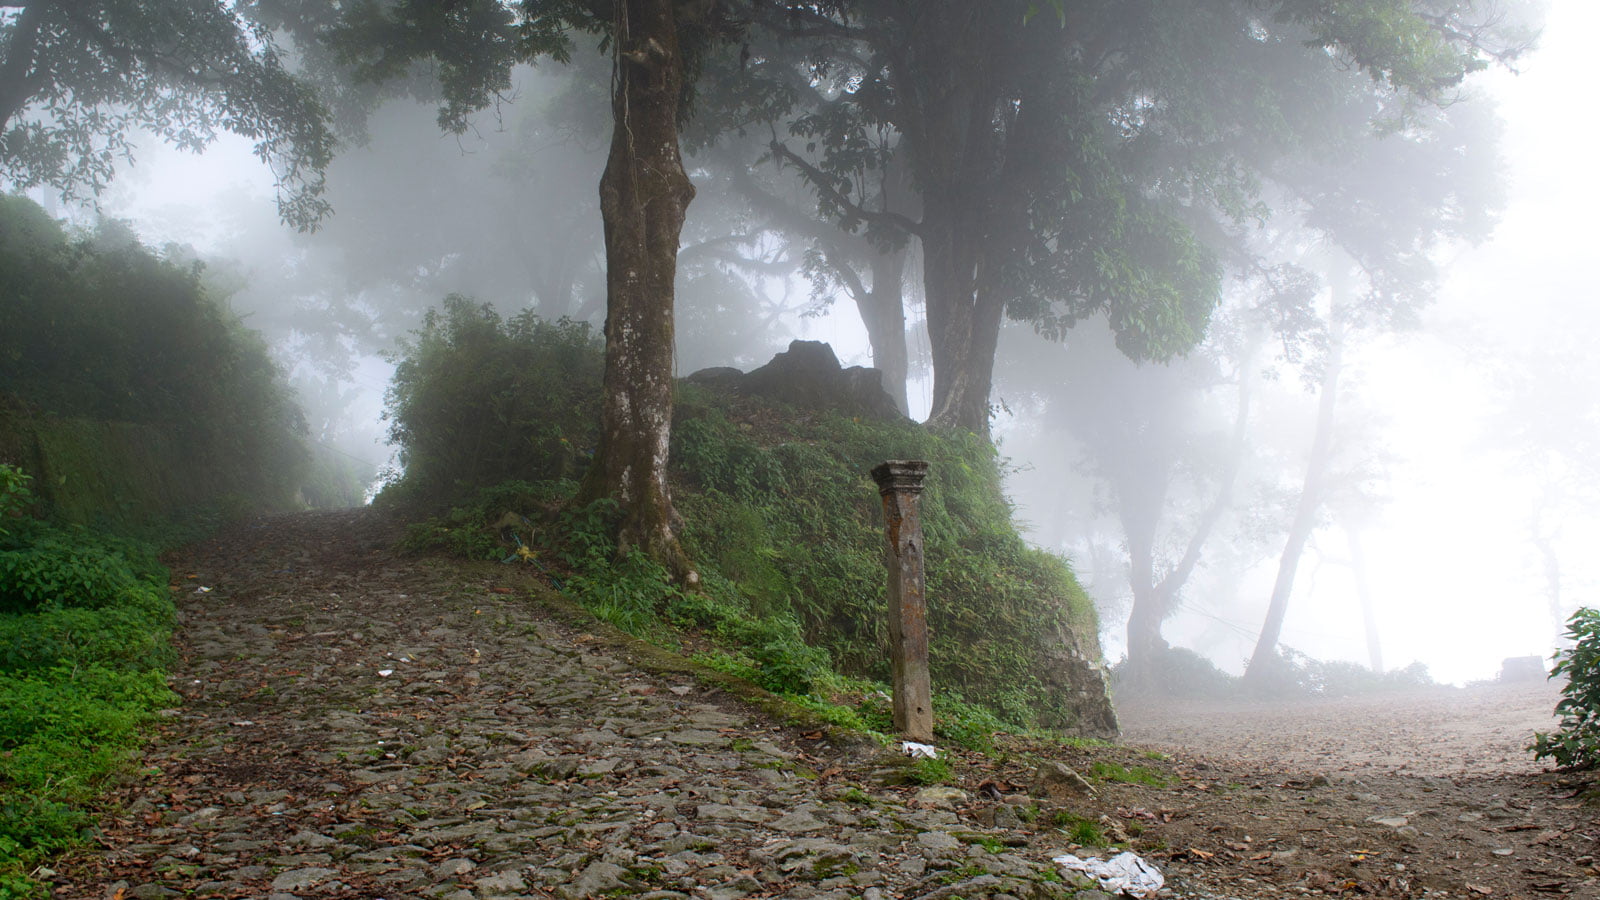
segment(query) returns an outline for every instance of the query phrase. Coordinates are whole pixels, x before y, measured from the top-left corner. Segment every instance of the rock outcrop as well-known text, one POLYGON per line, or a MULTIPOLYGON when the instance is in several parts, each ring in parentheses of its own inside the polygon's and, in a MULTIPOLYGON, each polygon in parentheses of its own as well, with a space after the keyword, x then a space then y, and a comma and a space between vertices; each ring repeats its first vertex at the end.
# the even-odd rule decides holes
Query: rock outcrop
POLYGON ((786 351, 778 354, 767 364, 748 373, 729 367, 703 369, 688 376, 686 382, 761 398, 804 409, 835 410, 847 415, 890 421, 904 418, 883 386, 880 370, 864 367, 843 368, 830 346, 825 342, 794 340, 786 351))

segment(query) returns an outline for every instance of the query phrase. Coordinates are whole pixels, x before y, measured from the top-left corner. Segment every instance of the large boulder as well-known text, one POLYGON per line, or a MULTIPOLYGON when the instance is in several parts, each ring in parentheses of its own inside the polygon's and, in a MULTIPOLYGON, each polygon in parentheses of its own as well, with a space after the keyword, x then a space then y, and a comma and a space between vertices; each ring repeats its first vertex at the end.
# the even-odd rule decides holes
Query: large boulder
POLYGON ((688 375, 687 382, 754 396, 804 409, 836 410, 844 414, 888 421, 905 418, 883 386, 880 370, 864 367, 843 368, 830 346, 825 342, 796 340, 767 364, 748 373, 726 367, 704 369, 688 375))

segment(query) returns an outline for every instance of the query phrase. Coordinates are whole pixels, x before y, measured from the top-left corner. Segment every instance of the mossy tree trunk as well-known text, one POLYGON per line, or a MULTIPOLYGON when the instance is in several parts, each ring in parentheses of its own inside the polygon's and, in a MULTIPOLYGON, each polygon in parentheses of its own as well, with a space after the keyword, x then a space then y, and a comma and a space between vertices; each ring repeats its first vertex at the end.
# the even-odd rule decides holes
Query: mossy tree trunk
POLYGON ((666 476, 673 405, 674 283, 681 228, 694 191, 680 157, 677 119, 683 74, 673 0, 620 0, 616 25, 617 67, 613 87, 614 128, 607 165, 599 186, 607 259, 606 361, 601 431, 596 454, 579 493, 580 501, 614 498, 624 512, 618 539, 619 550, 639 549, 664 564, 681 580, 697 581, 676 536, 676 520, 666 476))

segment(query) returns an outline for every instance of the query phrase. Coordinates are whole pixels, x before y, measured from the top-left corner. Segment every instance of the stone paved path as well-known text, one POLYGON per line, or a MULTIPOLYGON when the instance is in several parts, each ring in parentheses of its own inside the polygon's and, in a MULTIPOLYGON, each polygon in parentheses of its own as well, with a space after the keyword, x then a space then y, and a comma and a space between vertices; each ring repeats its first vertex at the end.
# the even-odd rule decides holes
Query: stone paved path
POLYGON ((827 773, 829 748, 772 724, 689 678, 644 674, 521 599, 446 564, 397 558, 388 549, 394 534, 372 513, 347 511, 271 519, 194 548, 174 565, 183 617, 174 687, 184 696, 136 775, 126 779, 99 851, 61 866, 56 896, 151 900, 166 896, 315 898, 697 897, 1104 897, 1060 883, 1046 848, 1005 846, 1007 834, 958 820, 955 811, 907 801, 905 792, 863 790, 827 773))

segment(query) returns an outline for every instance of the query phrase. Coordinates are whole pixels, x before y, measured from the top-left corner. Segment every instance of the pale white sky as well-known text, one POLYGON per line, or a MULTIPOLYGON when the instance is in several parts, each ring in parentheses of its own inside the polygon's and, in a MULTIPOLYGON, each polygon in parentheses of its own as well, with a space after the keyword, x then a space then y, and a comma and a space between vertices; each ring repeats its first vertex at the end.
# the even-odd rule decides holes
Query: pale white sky
MULTIPOLYGON (((1493 677, 1503 656, 1550 652, 1553 630, 1526 528, 1529 486, 1498 461, 1481 456, 1488 383, 1459 339, 1410 338, 1368 347, 1354 358, 1363 403, 1388 419, 1392 500, 1364 540, 1388 665, 1423 660, 1440 679, 1455 681, 1493 677)), ((1551 326, 1574 316, 1600 316, 1594 267, 1600 192, 1592 159, 1600 134, 1592 109, 1600 84, 1593 58, 1592 36, 1600 33, 1600 1, 1554 0, 1540 49, 1521 65, 1522 73, 1486 72, 1479 83, 1498 100, 1506 126, 1505 151, 1511 167, 1511 200, 1493 240, 1456 257, 1428 325, 1454 335, 1468 328, 1514 347, 1534 348, 1551 326)), ((245 199, 270 210, 271 178, 242 140, 227 138, 200 157, 176 154, 155 145, 143 150, 138 167, 124 170, 102 201, 106 212, 131 219, 153 242, 179 240, 207 250, 223 240, 231 221, 221 206, 245 199)), ((1342 534, 1321 535, 1326 560, 1309 553, 1285 627, 1284 641, 1312 655, 1365 660, 1365 643, 1342 534)), ((1600 564, 1583 551, 1600 538, 1594 522, 1573 522, 1567 530, 1568 599, 1593 602, 1600 564)), ((805 335, 833 341, 845 363, 867 363, 864 338, 844 303, 831 318, 795 323, 805 335)), ((1181 614, 1168 628, 1174 639, 1205 627, 1208 620, 1181 614)), ((1271 568, 1258 571, 1242 593, 1266 600, 1271 568)), ((1260 611, 1246 603, 1229 613, 1248 631, 1258 626, 1260 611)), ((1243 634, 1217 660, 1225 665, 1249 655, 1249 638, 1243 634)))

